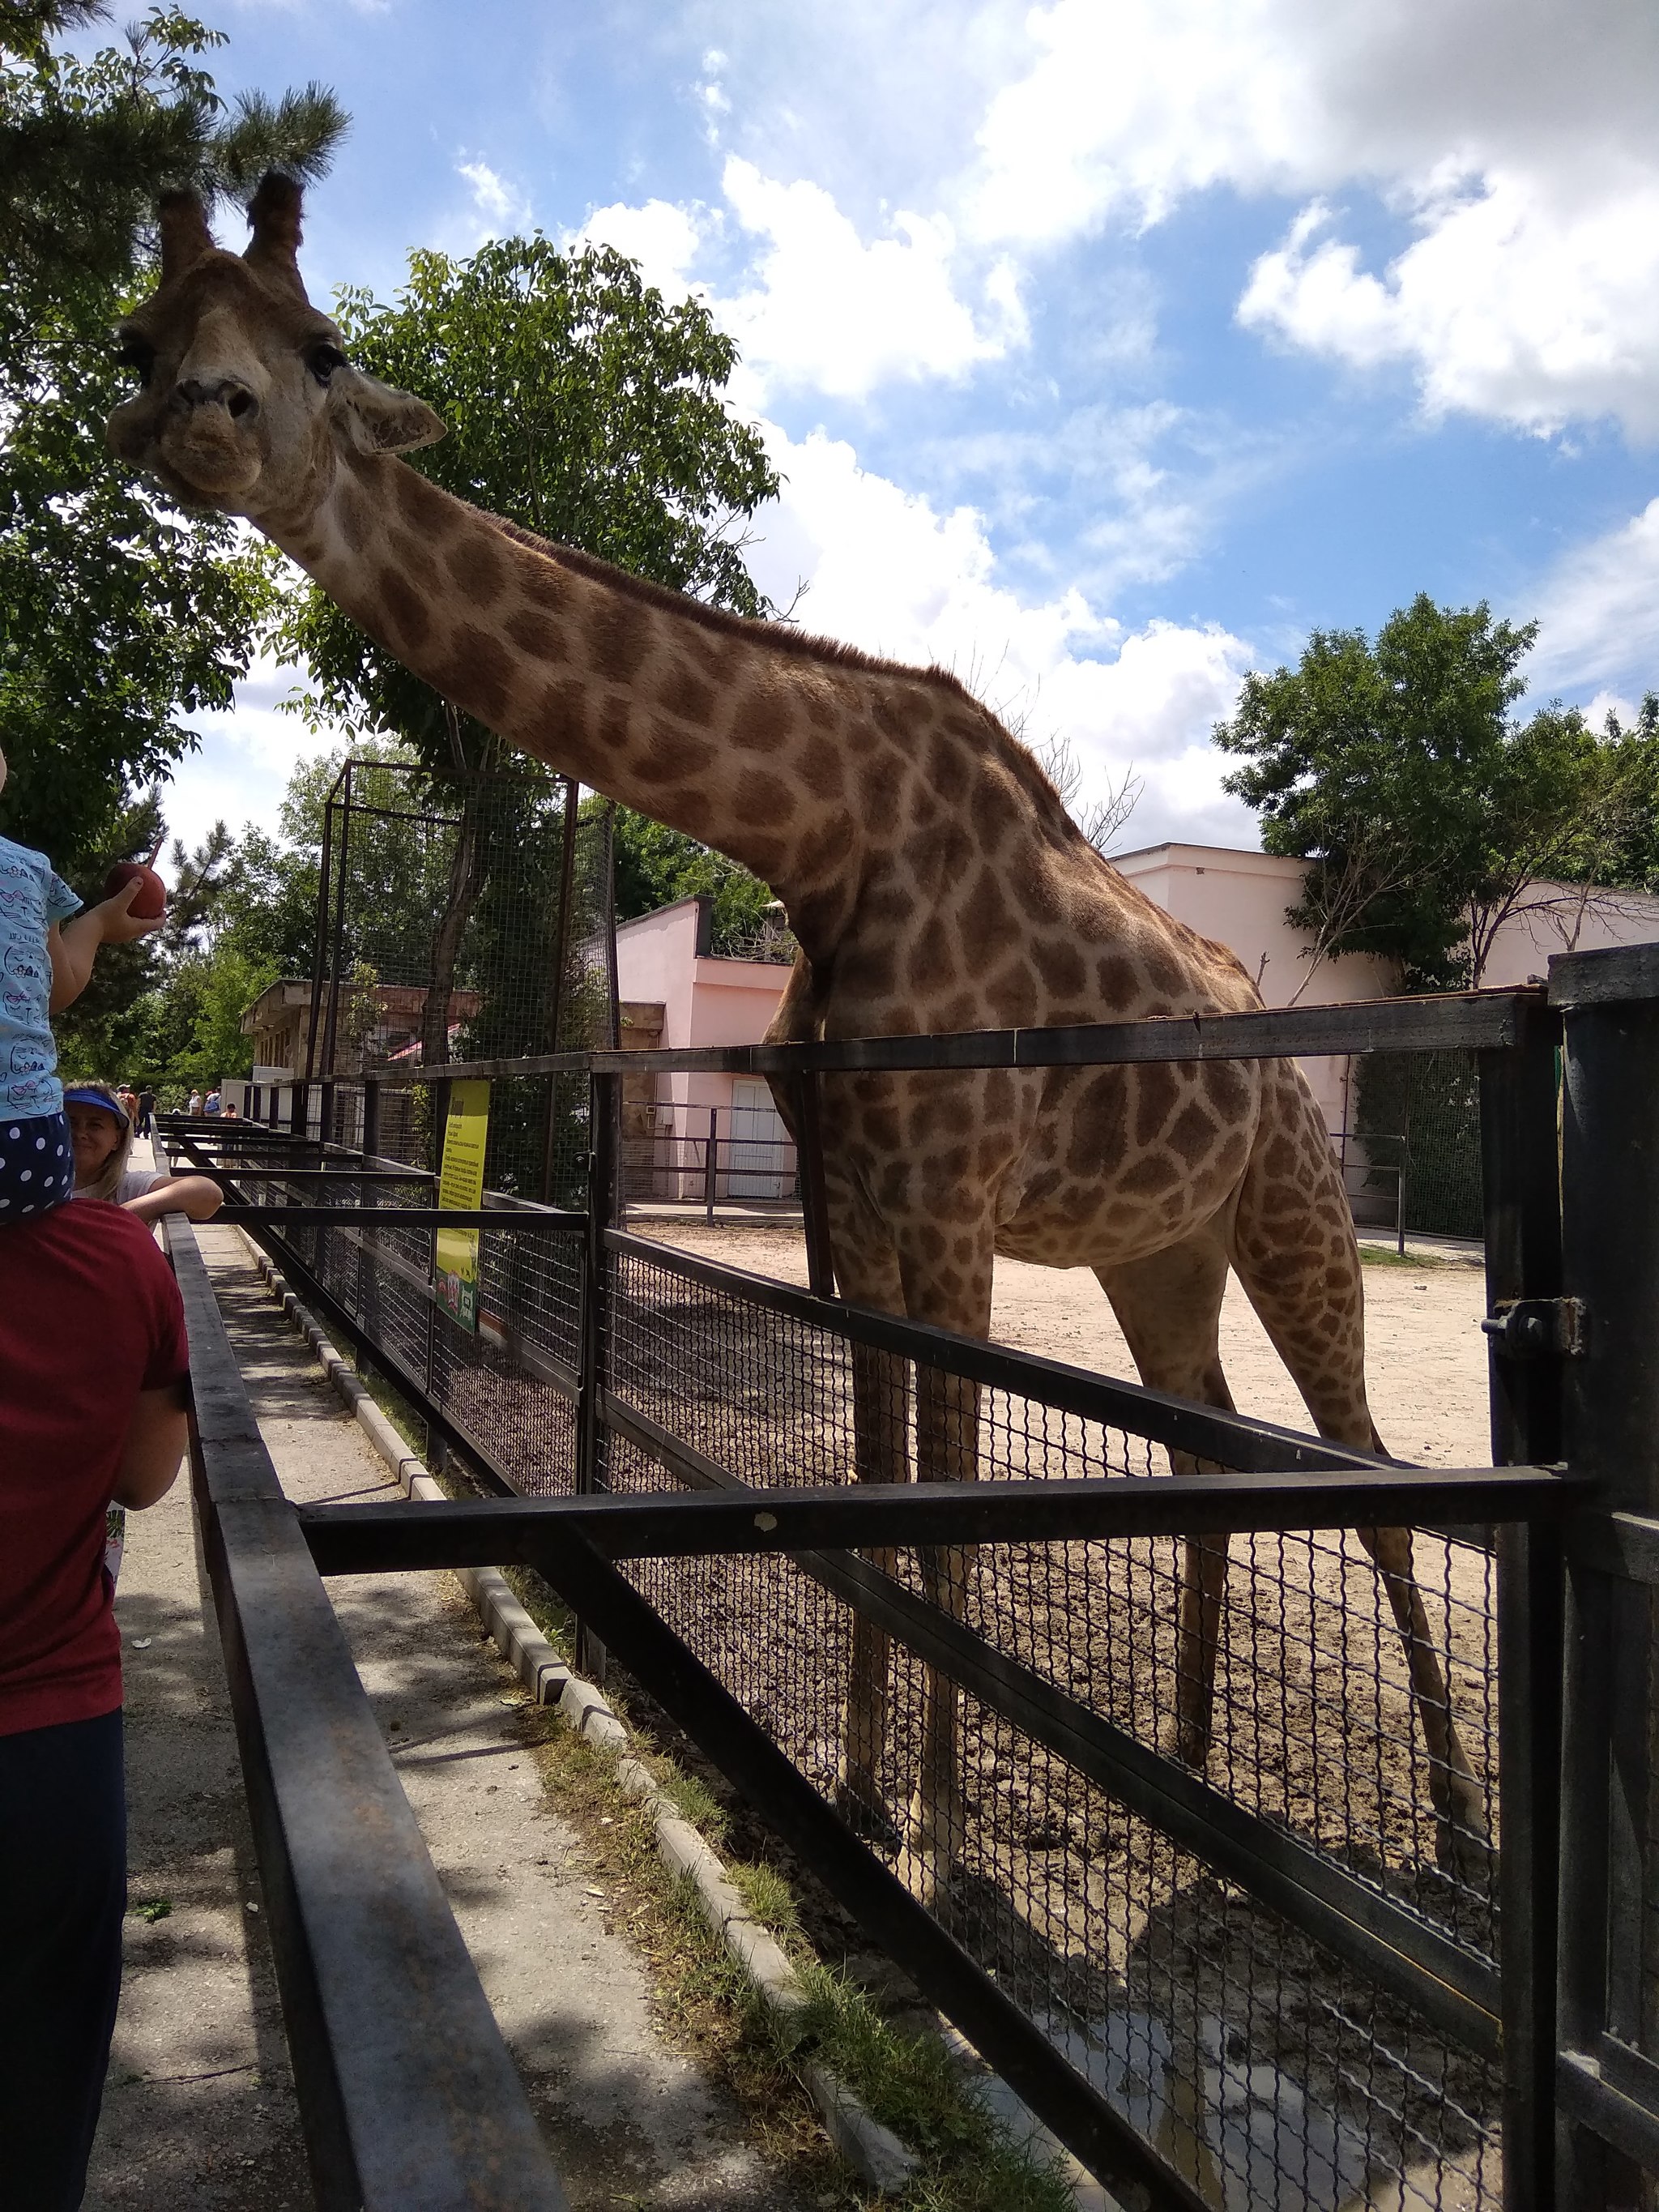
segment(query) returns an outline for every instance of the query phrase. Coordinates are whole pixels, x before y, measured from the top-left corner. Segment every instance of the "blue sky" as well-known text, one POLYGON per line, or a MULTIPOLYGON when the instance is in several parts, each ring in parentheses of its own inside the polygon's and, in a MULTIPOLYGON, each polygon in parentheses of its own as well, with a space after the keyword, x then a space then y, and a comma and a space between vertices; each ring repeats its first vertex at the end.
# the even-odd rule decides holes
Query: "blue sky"
MULTIPOLYGON (((787 488, 750 551, 757 577, 809 628, 964 673, 1033 739, 1069 739, 1094 793, 1134 769, 1146 787, 1122 841, 1255 842, 1253 817, 1224 793, 1209 733, 1248 669, 1292 659, 1314 626, 1376 627, 1419 590, 1540 623, 1532 696, 1632 704, 1659 677, 1659 12, 1628 0, 839 0, 833 9, 732 0, 476 0, 465 9, 431 0, 219 0, 221 88, 326 81, 354 115, 352 135, 309 209, 305 267, 313 299, 349 281, 391 295, 411 247, 469 252, 490 234, 531 228, 620 245, 667 291, 696 290, 743 349, 734 402, 764 429, 787 488)), ((172 819, 194 837, 218 814, 270 822, 303 730, 273 708, 293 678, 263 669, 175 781, 172 819)))

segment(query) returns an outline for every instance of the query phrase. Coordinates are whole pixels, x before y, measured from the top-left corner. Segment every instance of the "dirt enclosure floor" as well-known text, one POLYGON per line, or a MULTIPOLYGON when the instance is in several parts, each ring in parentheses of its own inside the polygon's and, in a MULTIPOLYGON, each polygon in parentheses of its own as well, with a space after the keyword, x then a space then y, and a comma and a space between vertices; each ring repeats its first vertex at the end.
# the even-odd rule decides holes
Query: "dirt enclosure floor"
MULTIPOLYGON (((1369 1386, 1373 1414, 1387 1448, 1395 1455, 1439 1467, 1490 1465, 1486 1351, 1480 1324, 1486 1310, 1483 1271, 1468 1257, 1411 1252, 1401 1263, 1390 1248, 1369 1248, 1365 1273, 1369 1386)), ((1059 1270, 1001 1258, 996 1265, 991 1335, 995 1341, 1097 1372, 1134 1379, 1134 1366, 1104 1297, 1088 1269, 1059 1270)), ((1221 1326, 1222 1360, 1240 1411, 1299 1429, 1308 1425, 1305 1410, 1236 1279, 1229 1284, 1221 1326)), ((793 1225, 708 1224, 697 1219, 630 1218, 631 1231, 749 1271, 804 1286, 807 1279, 804 1239, 793 1225)))

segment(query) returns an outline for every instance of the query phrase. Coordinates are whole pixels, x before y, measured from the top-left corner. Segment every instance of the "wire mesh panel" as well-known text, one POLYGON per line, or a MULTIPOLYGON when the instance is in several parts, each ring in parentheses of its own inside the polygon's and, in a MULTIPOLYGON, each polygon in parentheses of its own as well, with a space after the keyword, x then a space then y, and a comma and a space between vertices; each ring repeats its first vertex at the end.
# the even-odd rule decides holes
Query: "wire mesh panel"
MULTIPOLYGON (((859 1611, 830 1562, 766 1558, 638 1563, 629 1577, 806 1775, 911 1882, 933 1882, 951 1930, 1077 2069, 1218 2204, 1496 2203, 1499 2086, 1493 2069, 1390 1990, 1368 1979, 1006 1711, 953 1688, 859 1611)), ((942 1609, 1132 1749, 1181 1752, 1218 1802, 1285 1836, 1481 1967, 1494 1961, 1495 1599, 1489 1555, 1474 1545, 1419 1534, 1414 1547, 1419 1628, 1443 1675, 1487 1831, 1460 1830, 1437 1809, 1434 1777, 1395 1601, 1357 1535, 1288 1532, 1231 1540, 1207 1743, 1182 1742, 1182 1545, 1162 1538, 901 1552, 872 1559, 890 1582, 942 1609)), ((770 1487, 907 1477, 927 1451, 939 1470, 1005 1478, 1153 1480, 1170 1470, 1167 1453, 1145 1437, 1004 1389, 981 1389, 864 1347, 659 1256, 625 1249, 611 1258, 605 1359, 611 1391, 697 1455, 700 1477, 770 1487)), ((686 1476, 623 1435, 611 1437, 606 1477, 613 1490, 662 1490, 686 1476)))
MULTIPOLYGON (((611 878, 611 810, 604 801, 578 802, 574 783, 538 773, 444 775, 404 764, 355 760, 346 763, 326 805, 309 1073, 337 1082, 371 1070, 403 1071, 461 1060, 496 1060, 615 1044, 617 1035, 611 878)), ((579 1200, 588 1146, 585 1078, 514 1077, 492 1097, 486 1179, 491 1188, 563 1203, 579 1200)), ((423 1085, 382 1085, 379 1149, 435 1167, 444 1102, 423 1085)))

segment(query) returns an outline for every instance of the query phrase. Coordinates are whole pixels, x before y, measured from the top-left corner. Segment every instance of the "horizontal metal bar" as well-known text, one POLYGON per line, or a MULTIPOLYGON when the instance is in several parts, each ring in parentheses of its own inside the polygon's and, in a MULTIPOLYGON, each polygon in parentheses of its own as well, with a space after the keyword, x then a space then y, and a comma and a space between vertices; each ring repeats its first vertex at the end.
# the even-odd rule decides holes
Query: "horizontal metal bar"
POLYGON ((585 1214, 504 1207, 441 1209, 416 1207, 270 1204, 263 1206, 238 1202, 226 1205, 214 1218, 222 1224, 271 1221, 289 1229, 339 1227, 349 1224, 368 1228, 430 1230, 477 1229, 515 1233, 540 1232, 570 1235, 584 1233, 587 1221, 585 1214))
POLYGON ((1378 1468, 1393 1463, 1240 1414, 1199 1407, 1163 1393, 871 1309, 816 1297, 811 1292, 619 1231, 605 1231, 606 1249, 815 1327, 836 1337, 862 1344, 1131 1433, 1229 1467, 1258 1469, 1378 1468))
POLYGON ((1445 1503, 1459 1511, 1474 1504, 1498 1522, 1553 1516, 1562 1510, 1571 1486, 1551 1472, 1510 1468, 1457 1471, 1399 1468, 1389 1473, 1193 1474, 1152 1478, 881 1484, 673 1494, 643 1492, 449 1502, 414 1509, 398 1501, 301 1507, 301 1522, 321 1571, 334 1574, 484 1565, 521 1558, 565 1529, 577 1529, 608 1559, 730 1555, 838 1548, 870 1550, 920 1546, 1073 1541, 1415 1523, 1424 1508, 1445 1503))
POLYGON ((406 1069, 364 1070, 361 1081, 392 1085, 472 1079, 599 1073, 704 1072, 764 1075, 823 1072, 1056 1067, 1198 1060, 1505 1048, 1519 1041, 1522 1006, 1542 995, 1537 990, 1499 990, 1249 1012, 1207 1014, 1135 1022, 980 1031, 929 1036, 866 1037, 787 1045, 552 1054, 406 1069))
POLYGON ((875 1942, 903 1968, 1048 2126, 1116 2197, 1148 2212, 1206 2212, 1206 2201, 1062 2057, 1028 2016, 863 1844, 707 1667, 585 1539, 574 1534, 545 1555, 541 1571, 565 1602, 722 1773, 768 1826, 812 1869, 875 1942))
POLYGON ((186 1310, 195 1397, 191 1455, 205 1554, 219 1623, 307 2155, 319 2212, 446 2212, 474 2201, 479 2174, 490 2176, 490 2204, 516 2212, 568 2212, 565 2196, 360 1683, 347 1643, 271 1468, 191 1231, 175 1218, 167 1234, 186 1310))
POLYGON ((1659 1519, 1627 1512, 1583 1510, 1574 1516, 1567 1534, 1567 1551, 1573 1564, 1650 1586, 1659 1585, 1659 1519))
POLYGON ((1659 2116, 1610 2080, 1595 2056, 1576 2050, 1563 2050, 1558 2053, 1554 2087, 1559 2106, 1565 2117, 1586 2127, 1649 2172, 1659 2172, 1659 2116))
POLYGON ((430 1182, 435 1179, 430 1170, 410 1166, 406 1169, 367 1169, 354 1167, 301 1167, 278 1166, 249 1167, 240 1162, 236 1170, 286 1184, 319 1183, 326 1186, 396 1183, 415 1181, 430 1182))

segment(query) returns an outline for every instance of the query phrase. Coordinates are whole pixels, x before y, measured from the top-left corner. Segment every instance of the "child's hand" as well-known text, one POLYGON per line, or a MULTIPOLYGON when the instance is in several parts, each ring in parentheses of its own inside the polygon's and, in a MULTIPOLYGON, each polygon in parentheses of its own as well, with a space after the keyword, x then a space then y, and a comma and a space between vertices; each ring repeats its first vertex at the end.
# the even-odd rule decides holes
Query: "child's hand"
POLYGON ((98 922, 103 943, 123 943, 133 941, 162 928, 165 915, 147 918, 132 915, 130 908, 144 886, 141 878, 134 878, 120 891, 98 903, 89 913, 98 922))

